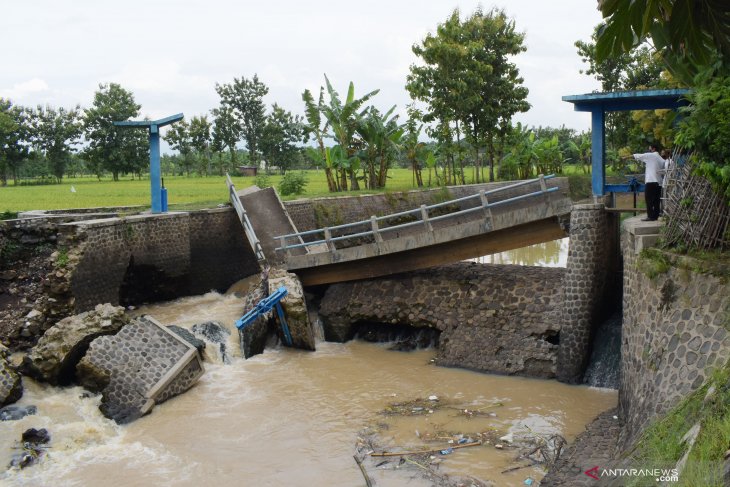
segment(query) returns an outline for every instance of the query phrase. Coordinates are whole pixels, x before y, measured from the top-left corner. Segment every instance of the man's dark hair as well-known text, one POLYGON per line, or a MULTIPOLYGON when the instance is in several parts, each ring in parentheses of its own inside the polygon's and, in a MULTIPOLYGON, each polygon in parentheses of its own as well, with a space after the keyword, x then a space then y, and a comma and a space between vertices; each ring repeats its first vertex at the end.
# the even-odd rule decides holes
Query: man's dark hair
POLYGON ((649 144, 650 149, 654 151, 659 152, 661 149, 660 145, 656 143, 653 143, 649 144))

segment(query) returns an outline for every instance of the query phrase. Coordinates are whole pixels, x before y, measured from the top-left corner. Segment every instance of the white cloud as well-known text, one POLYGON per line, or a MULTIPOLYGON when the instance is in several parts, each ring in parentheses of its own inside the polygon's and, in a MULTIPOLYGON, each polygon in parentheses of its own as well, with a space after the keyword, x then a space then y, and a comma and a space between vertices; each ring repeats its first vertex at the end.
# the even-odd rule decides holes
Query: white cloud
POLYGON ((49 90, 49 86, 43 79, 37 78, 33 78, 29 80, 14 84, 12 88, 8 89, 0 89, 0 97, 7 98, 15 101, 22 102, 28 99, 32 99, 36 97, 40 94, 49 90))
MULTIPOLYGON (((117 82, 133 92, 145 115, 156 118, 183 111, 188 116, 206 113, 219 104, 214 83, 228 83, 235 77, 258 75, 270 89, 266 104, 277 103, 292 112, 302 114, 301 92, 308 87, 317 95, 325 72, 341 95, 353 80, 357 97, 376 88, 381 90, 372 103, 384 110, 396 103, 401 114, 410 100, 404 87, 409 66, 417 61, 410 48, 421 40, 458 7, 463 16, 470 15, 481 0, 372 0, 366 4, 331 0, 278 0, 274 2, 243 2, 231 0, 161 0, 151 3, 144 0, 129 0, 123 4, 85 0, 60 3, 54 0, 35 0, 31 2, 5 2, 2 16, 10 20, 0 30, 0 44, 17 46, 4 53, 4 65, 13 68, 0 70, 0 95, 26 105, 49 103, 56 106, 89 105, 100 82, 117 82)), ((525 31, 528 50, 515 58, 530 92, 531 112, 521 116, 531 124, 588 128, 591 123, 560 100, 561 96, 586 92, 598 86, 579 72, 581 65, 573 44, 577 39, 588 39, 600 16, 593 1, 577 0, 538 2, 534 0, 501 0, 508 15, 514 18, 518 31, 525 31)))

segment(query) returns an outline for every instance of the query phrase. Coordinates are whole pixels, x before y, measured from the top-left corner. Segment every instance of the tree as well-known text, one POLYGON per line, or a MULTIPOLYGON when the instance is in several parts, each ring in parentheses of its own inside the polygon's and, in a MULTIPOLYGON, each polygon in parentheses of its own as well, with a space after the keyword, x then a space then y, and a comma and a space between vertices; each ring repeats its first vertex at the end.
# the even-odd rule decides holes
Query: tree
POLYGON ((409 119, 404 125, 405 132, 402 141, 402 146, 405 153, 405 157, 409 164, 413 173, 413 181, 419 188, 423 186, 422 169, 426 156, 426 145, 419 140, 424 125, 419 123, 422 118, 421 112, 411 105, 408 107, 409 119))
POLYGON ((300 152, 296 144, 308 140, 307 132, 301 116, 295 115, 274 103, 271 114, 267 116, 265 126, 263 131, 260 145, 262 153, 269 164, 278 165, 284 174, 299 156, 300 152))
POLYGON ((324 88, 320 87, 319 101, 315 104, 312 94, 308 89, 303 92, 302 99, 305 104, 305 114, 307 121, 306 129, 314 138, 317 143, 320 157, 320 163, 324 168, 329 190, 331 192, 339 191, 339 186, 334 173, 336 169, 327 162, 332 160, 327 158, 325 150, 324 139, 327 135, 328 121, 322 119, 322 111, 324 104, 324 88))
POLYGON ((188 129, 190 140, 190 144, 192 148, 197 154, 199 163, 198 172, 207 176, 211 171, 211 156, 210 152, 211 142, 211 125, 206 116, 192 116, 188 129))
POLYGON ((78 144, 82 129, 79 106, 69 110, 62 108, 56 109, 50 106, 38 106, 32 116, 33 124, 32 140, 34 144, 41 151, 48 161, 53 175, 60 184, 62 179, 74 145, 78 144))
POLYGON ((356 129, 364 145, 362 151, 364 155, 366 188, 370 189, 383 188, 386 184, 388 168, 400 147, 400 142, 405 129, 397 123, 398 115, 392 116, 396 107, 394 106, 386 113, 381 115, 375 107, 369 107, 364 115, 360 117, 356 129))
POLYGON ((485 13, 479 8, 473 15, 462 22, 456 9, 446 21, 438 26, 435 35, 430 34, 418 45, 413 46, 413 52, 422 59, 424 66, 411 65, 407 88, 412 98, 428 103, 429 109, 425 121, 439 120, 443 124, 455 123, 457 132, 460 124, 474 151, 476 168, 475 181, 482 179, 480 154, 484 151, 489 159, 490 181, 494 181, 494 162, 498 145, 508 132, 511 118, 514 114, 529 109, 529 104, 525 101, 528 91, 523 85, 518 69, 510 60, 512 56, 524 51, 524 34, 516 32, 515 25, 502 10, 494 9, 485 13))
MULTIPOLYGON (((230 156, 230 166, 236 166, 236 145, 241 136, 241 130, 237 123, 231 107, 221 104, 219 108, 211 110, 214 117, 212 133, 214 151, 219 153, 227 148, 230 156)), ((221 169, 224 167, 221 163, 221 169)))
POLYGON ((89 144, 86 150, 86 157, 95 173, 100 176, 103 170, 111 171, 114 181, 119 180, 119 175, 132 171, 139 174, 148 165, 149 153, 147 134, 142 130, 114 126, 112 122, 126 120, 138 117, 141 106, 135 102, 133 94, 115 83, 99 84, 99 89, 95 92, 92 107, 84 111, 83 124, 85 137, 89 144))
POLYGON ((28 158, 31 139, 31 127, 30 112, 22 107, 13 105, 11 101, 0 98, 0 185, 6 186, 8 177, 12 176, 15 184, 17 184, 20 166, 28 158))
POLYGON ((329 103, 321 104, 321 110, 333 132, 333 137, 338 143, 344 152, 344 158, 339 158, 339 168, 340 176, 339 181, 340 189, 347 190, 347 177, 349 176, 351 189, 358 190, 359 186, 356 176, 360 161, 356 155, 357 149, 354 138, 358 124, 361 107, 373 96, 377 94, 380 90, 375 90, 357 99, 354 95, 354 84, 350 82, 346 99, 344 103, 340 100, 338 92, 333 87, 325 74, 326 85, 329 96, 329 103))
POLYGON ((631 50, 650 38, 654 47, 662 56, 666 65, 675 77, 689 85, 697 74, 705 67, 718 62, 723 66, 724 74, 728 74, 730 55, 730 9, 726 1, 716 0, 604 0, 598 3, 605 20, 598 30, 596 49, 597 60, 601 61, 631 50))
POLYGON ((707 79, 701 79, 699 84, 690 95, 691 105, 683 110, 686 116, 682 121, 675 141, 683 148, 694 151, 693 157, 697 161, 698 172, 710 181, 726 199, 730 203, 730 76, 720 77, 712 76, 707 79))
POLYGON ((184 119, 169 127, 164 138, 168 143, 172 149, 178 151, 180 155, 180 160, 181 172, 184 171, 189 177, 192 164, 192 153, 193 147, 188 124, 184 119))
POLYGON ((230 109, 230 114, 236 122, 239 128, 238 132, 244 136, 251 161, 254 165, 258 165, 260 158, 260 150, 259 146, 266 120, 265 115, 265 106, 262 98, 269 92, 265 84, 260 81, 255 74, 251 80, 244 78, 235 78, 231 84, 216 84, 215 88, 221 100, 221 105, 230 109))
MULTIPOLYGON (((600 25, 595 29, 590 42, 578 41, 574 43, 583 62, 588 64, 588 68, 580 73, 594 76, 601 84, 602 91, 606 92, 626 90, 634 90, 661 87, 668 84, 663 82, 662 73, 664 66, 660 57, 654 54, 649 45, 645 44, 640 45, 628 52, 621 53, 599 60, 596 45, 596 40, 600 31, 600 25)), ((626 110, 619 112, 610 112, 606 114, 606 134, 608 146, 615 149, 629 145, 634 145, 638 142, 636 134, 640 132, 634 119, 634 115, 626 110)), ((639 145, 643 145, 654 140, 642 140, 639 145)))

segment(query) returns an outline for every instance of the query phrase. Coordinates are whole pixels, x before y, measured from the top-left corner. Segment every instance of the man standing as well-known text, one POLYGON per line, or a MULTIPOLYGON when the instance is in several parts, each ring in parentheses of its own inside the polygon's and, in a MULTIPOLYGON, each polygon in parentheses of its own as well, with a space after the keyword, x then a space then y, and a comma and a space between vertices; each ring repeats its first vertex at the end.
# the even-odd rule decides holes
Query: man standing
POLYGON ((653 221, 657 220, 660 214, 661 190, 660 184, 664 166, 664 159, 659 155, 657 145, 653 144, 649 146, 650 152, 639 154, 633 154, 634 158, 645 165, 645 198, 647 210, 647 218, 641 219, 644 221, 653 221))

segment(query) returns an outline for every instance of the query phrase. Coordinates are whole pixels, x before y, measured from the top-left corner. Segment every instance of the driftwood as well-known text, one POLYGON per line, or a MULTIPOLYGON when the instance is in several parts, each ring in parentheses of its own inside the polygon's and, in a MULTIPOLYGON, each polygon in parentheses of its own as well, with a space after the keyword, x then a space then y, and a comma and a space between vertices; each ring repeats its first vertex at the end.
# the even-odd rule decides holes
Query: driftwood
POLYGON ((361 471, 362 474, 366 482, 367 487, 372 487, 372 482, 368 474, 365 469, 365 468, 360 459, 357 455, 353 455, 353 457, 361 471))
POLYGON ((441 451, 451 449, 453 450, 468 447, 478 446, 482 444, 481 440, 476 442, 460 444, 450 445, 444 448, 423 450, 414 451, 396 452, 376 452, 370 453, 371 456, 378 457, 388 457, 392 456, 413 455, 422 454, 437 453, 441 451))

